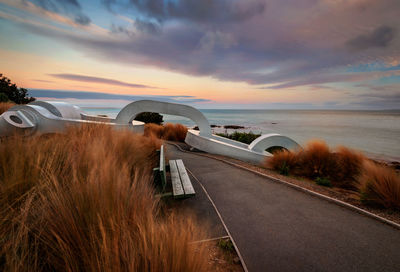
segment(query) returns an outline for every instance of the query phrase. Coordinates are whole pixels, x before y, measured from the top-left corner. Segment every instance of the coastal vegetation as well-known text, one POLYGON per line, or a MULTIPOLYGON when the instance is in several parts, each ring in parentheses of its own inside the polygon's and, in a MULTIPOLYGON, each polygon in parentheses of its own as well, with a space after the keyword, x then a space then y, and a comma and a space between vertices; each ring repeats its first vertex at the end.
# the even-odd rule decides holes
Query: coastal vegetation
POLYGON ((184 142, 188 129, 186 126, 179 124, 174 124, 168 123, 164 125, 159 125, 151 123, 145 125, 144 135, 146 136, 150 136, 155 137, 159 139, 162 139, 172 141, 184 142))
POLYGON ((28 90, 24 88, 19 88, 15 85, 17 84, 12 83, 10 79, 0 74, 0 102, 6 102, 11 101, 17 104, 25 104, 31 102, 35 100, 35 98, 31 97, 29 97, 28 90))
POLYGON ((252 132, 238 132, 236 131, 230 134, 226 133, 217 133, 216 135, 231 139, 237 141, 247 144, 249 144, 261 135, 262 134, 256 134, 252 132))
POLYGON ((87 126, 78 128, 69 128, 66 133, 28 137, 14 136, 1 139, 0 152, 0 271, 204 271, 207 263, 207 256, 201 243, 190 243, 198 239, 197 235, 201 235, 202 229, 193 219, 181 217, 172 211, 165 209, 162 202, 155 196, 151 173, 152 168, 157 164, 156 150, 160 147, 161 141, 152 135, 144 136, 133 134, 128 131, 115 131, 106 126, 87 126))
POLYGON ((345 147, 339 147, 332 151, 325 142, 319 141, 312 141, 306 145, 304 149, 293 151, 284 150, 277 152, 270 158, 266 160, 266 166, 273 169, 283 175, 291 175, 301 177, 305 177, 315 181, 319 185, 330 187, 336 187, 356 192, 363 203, 371 205, 376 205, 389 208, 400 209, 400 176, 395 170, 384 165, 379 164, 368 159, 360 153, 345 147))
POLYGON ((153 123, 159 125, 161 125, 163 122, 163 116, 158 113, 150 112, 143 112, 136 115, 136 116, 134 120, 141 121, 147 124, 148 123, 153 123))

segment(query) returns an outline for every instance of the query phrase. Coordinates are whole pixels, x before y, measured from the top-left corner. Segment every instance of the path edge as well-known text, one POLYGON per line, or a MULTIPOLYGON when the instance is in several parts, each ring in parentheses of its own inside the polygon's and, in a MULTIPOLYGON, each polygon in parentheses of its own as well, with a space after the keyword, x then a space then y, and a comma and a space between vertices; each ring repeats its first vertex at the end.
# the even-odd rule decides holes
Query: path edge
POLYGON ((276 182, 280 183, 297 190, 309 194, 309 195, 323 199, 327 201, 356 212, 362 215, 372 218, 385 224, 400 230, 400 224, 397 223, 365 210, 345 202, 322 194, 313 191, 302 187, 298 185, 290 183, 280 179, 254 170, 240 165, 220 158, 214 157, 211 155, 192 152, 182 149, 178 144, 168 141, 169 144, 173 145, 183 152, 205 157, 217 160, 244 170, 246 170, 255 174, 263 177, 268 178, 276 182))

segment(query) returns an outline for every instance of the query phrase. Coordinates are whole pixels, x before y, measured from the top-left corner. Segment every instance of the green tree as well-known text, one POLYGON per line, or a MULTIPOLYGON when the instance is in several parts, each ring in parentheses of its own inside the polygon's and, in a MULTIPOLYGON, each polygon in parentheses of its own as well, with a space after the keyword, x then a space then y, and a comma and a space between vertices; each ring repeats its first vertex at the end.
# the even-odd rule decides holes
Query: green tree
POLYGON ((1 79, 0 80, 0 97, 1 101, 6 99, 5 98, 5 97, 17 104, 25 104, 31 102, 35 100, 35 98, 31 97, 28 96, 28 90, 24 88, 19 88, 15 85, 17 84, 12 83, 10 79, 0 74, 1 79))
POLYGON ((142 112, 142 113, 137 114, 134 120, 141 121, 145 123, 154 123, 160 125, 163 123, 163 116, 158 113, 150 112, 142 112))
POLYGON ((0 102, 8 102, 9 100, 7 96, 8 95, 4 95, 6 94, 0 92, 0 102))

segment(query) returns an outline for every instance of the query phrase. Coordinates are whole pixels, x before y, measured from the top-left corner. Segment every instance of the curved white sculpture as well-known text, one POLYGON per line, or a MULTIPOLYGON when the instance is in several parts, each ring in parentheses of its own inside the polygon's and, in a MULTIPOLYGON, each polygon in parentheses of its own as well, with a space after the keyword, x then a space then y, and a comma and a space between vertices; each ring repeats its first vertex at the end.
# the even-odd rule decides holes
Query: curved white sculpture
POLYGON ((137 114, 144 112, 152 112, 161 113, 186 117, 194 121, 199 128, 201 136, 211 137, 211 128, 208 121, 202 113, 196 109, 187 105, 172 103, 156 101, 148 100, 140 100, 131 103, 124 107, 119 113, 116 118, 116 122, 120 124, 126 124, 131 122, 135 118, 137 114))
POLYGON ((248 147, 251 150, 257 152, 262 152, 271 147, 280 147, 284 148, 288 150, 294 150, 300 148, 300 146, 293 140, 285 136, 283 136, 279 134, 264 134, 266 135, 262 135, 254 140, 248 147))
POLYGON ((25 135, 30 135, 36 133, 50 133, 63 131, 67 126, 74 125, 79 125, 85 123, 90 124, 97 124, 101 123, 110 125, 117 129, 121 128, 130 129, 136 132, 143 133, 144 129, 144 123, 134 120, 137 114, 144 112, 154 112, 181 116, 186 117, 192 120, 196 123, 200 130, 189 130, 186 137, 185 142, 193 147, 203 151, 235 158, 255 163, 260 163, 264 161, 265 157, 273 155, 266 151, 269 147, 282 147, 288 149, 296 149, 300 147, 297 143, 288 137, 277 134, 269 134, 260 136, 249 145, 212 134, 209 122, 201 112, 192 107, 180 104, 146 100, 131 102, 121 110, 115 119, 105 117, 93 116, 85 114, 79 107, 62 102, 36 101, 26 105, 22 105, 14 106, 0 116, 0 136, 6 136, 12 134, 15 130, 23 131, 25 135))
POLYGON ((297 143, 288 137, 277 134, 273 134, 263 135, 255 140, 249 145, 223 137, 212 134, 209 122, 201 112, 194 108, 186 105, 164 102, 148 100, 139 100, 131 103, 124 107, 117 116, 115 120, 117 123, 124 124, 131 122, 140 112, 155 112, 186 117, 194 121, 199 128, 199 131, 193 130, 189 130, 185 139, 186 143, 200 150, 210 153, 222 155, 239 159, 255 163, 262 163, 266 156, 272 156, 272 154, 264 150, 270 147, 276 146, 288 149, 295 149, 300 147, 297 143))
MULTIPOLYGON (((104 123, 101 117, 85 115, 80 108, 64 102, 56 102, 36 101, 26 105, 18 105, 11 108, 0 116, 0 136, 6 136, 10 135, 16 131, 22 131, 25 135, 29 135, 37 133, 41 134, 58 132, 62 132, 69 126, 75 126, 83 124, 102 124, 104 123), (91 121, 87 118, 91 116, 91 121)), ((144 122, 135 121, 130 124, 126 124, 124 125, 113 122, 109 122, 114 128, 119 129, 125 128, 142 134, 144 130, 144 122)))

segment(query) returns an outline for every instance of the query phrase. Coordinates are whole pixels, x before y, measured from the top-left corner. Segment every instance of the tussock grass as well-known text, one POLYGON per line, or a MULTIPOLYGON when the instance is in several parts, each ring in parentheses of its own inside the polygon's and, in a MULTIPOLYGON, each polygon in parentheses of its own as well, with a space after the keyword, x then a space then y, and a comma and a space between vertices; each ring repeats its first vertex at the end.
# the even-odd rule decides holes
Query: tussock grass
POLYGON ((148 136, 153 136, 158 138, 161 139, 173 141, 177 141, 184 142, 187 132, 188 128, 180 124, 174 124, 168 123, 164 125, 164 126, 151 123, 149 123, 145 125, 145 129, 144 134, 148 136))
POLYGON ((299 163, 297 154, 286 150, 276 152, 271 158, 267 159, 266 163, 267 167, 269 167, 279 172, 280 174, 287 175, 290 173, 295 172, 297 167, 299 167, 299 163))
POLYGON ((1 139, 0 148, 0 270, 5 271, 204 271, 207 260, 204 249, 201 245, 196 244, 196 249, 190 242, 198 239, 202 232, 192 219, 184 219, 173 213, 162 213, 162 205, 154 195, 154 189, 152 185, 151 170, 157 162, 155 150, 159 148, 161 143, 158 138, 138 136, 127 131, 114 131, 104 125, 69 129, 64 135, 53 135, 25 138, 17 136, 1 139))
POLYGON ((329 179, 335 186, 350 189, 355 189, 356 185, 355 184, 357 176, 360 174, 365 157, 362 154, 345 147, 338 147, 336 151, 331 150, 325 142, 316 140, 308 143, 303 150, 299 150, 294 152, 288 151, 283 151, 275 153, 273 157, 267 159, 266 164, 269 167, 280 172, 286 169, 288 173, 299 176, 303 176, 311 179, 324 178, 329 179))
POLYGON ((359 183, 359 189, 361 193, 361 199, 364 203, 382 206, 387 208, 391 208, 400 210, 400 177, 397 172, 393 169, 368 161, 364 165, 364 170, 358 179, 359 183))
POLYGON ((323 141, 313 141, 308 143, 304 149, 295 152, 285 151, 278 152, 266 160, 265 165, 277 171, 281 174, 286 175, 291 174, 297 176, 303 176, 315 180, 317 184, 325 186, 333 186, 359 192, 361 201, 367 204, 371 204, 396 209, 400 209, 400 178, 395 170, 383 165, 379 165, 367 159, 363 154, 342 146, 332 150, 323 141))
POLYGON ((10 108, 16 104, 12 102, 0 102, 0 114, 4 113, 6 111, 10 108))

